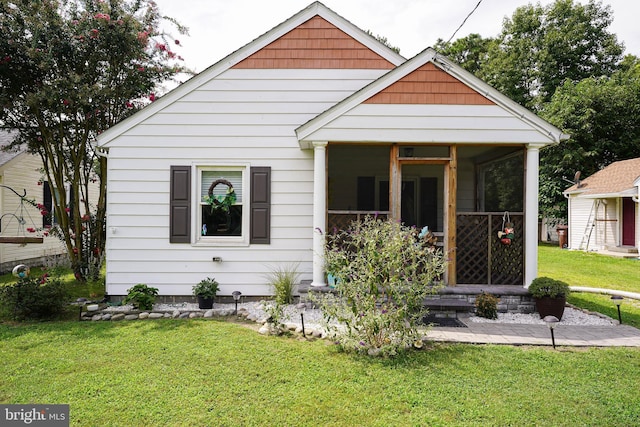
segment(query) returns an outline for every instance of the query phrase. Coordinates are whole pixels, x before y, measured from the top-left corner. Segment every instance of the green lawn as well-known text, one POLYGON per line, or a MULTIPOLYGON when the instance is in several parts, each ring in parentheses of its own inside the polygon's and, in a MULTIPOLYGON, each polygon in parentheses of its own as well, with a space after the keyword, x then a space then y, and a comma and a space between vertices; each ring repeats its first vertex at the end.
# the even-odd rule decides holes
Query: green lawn
POLYGON ((556 352, 548 347, 437 345, 397 360, 370 359, 336 352, 326 341, 305 342, 293 339, 261 336, 246 326, 219 321, 195 320, 160 320, 124 322, 62 322, 0 327, 0 403, 70 403, 72 425, 128 426, 205 425, 333 426, 490 425, 640 425, 640 351, 636 349, 562 349, 556 352))
MULTIPOLYGON (((623 259, 587 252, 562 250, 558 246, 542 245, 539 248, 539 276, 546 276, 565 281, 572 286, 612 289, 640 293, 640 261, 636 259, 623 259)), ((608 295, 573 292, 569 299, 569 303, 585 309, 602 313, 617 320, 617 310, 608 295)), ((621 308, 623 323, 640 328, 640 300, 625 299, 621 308)))

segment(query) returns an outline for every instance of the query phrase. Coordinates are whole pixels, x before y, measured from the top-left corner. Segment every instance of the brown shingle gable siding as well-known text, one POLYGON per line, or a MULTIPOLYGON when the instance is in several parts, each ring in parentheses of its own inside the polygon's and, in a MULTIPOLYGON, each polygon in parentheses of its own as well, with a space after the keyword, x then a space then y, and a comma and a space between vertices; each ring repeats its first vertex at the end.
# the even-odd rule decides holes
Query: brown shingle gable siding
POLYGON ((427 63, 369 99, 364 103, 373 104, 441 104, 464 105, 493 105, 494 103, 455 78, 439 69, 431 63, 427 63))
POLYGON ((255 69, 393 69, 394 65, 321 17, 315 16, 309 20, 263 48, 237 64, 232 68, 255 69))

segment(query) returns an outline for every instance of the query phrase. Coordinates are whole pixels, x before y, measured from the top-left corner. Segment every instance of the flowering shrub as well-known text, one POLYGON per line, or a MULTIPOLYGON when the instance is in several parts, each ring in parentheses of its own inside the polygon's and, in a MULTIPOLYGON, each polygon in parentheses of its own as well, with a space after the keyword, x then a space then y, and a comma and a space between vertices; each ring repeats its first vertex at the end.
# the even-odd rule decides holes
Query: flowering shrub
POLYGON ((31 277, 20 278, 16 283, 0 286, 0 317, 18 321, 25 320, 48 320, 58 318, 63 315, 68 302, 69 296, 66 288, 59 278, 46 275, 39 278, 31 277))
POLYGON ((418 238, 417 230, 392 221, 383 221, 369 216, 363 222, 351 224, 350 229, 327 236, 325 255, 326 270, 336 277, 335 295, 315 296, 325 314, 329 331, 334 333, 336 340, 344 349, 371 354, 391 356, 421 340, 418 325, 427 312, 424 302, 426 296, 436 292, 442 285, 438 282, 446 267, 446 260, 442 251, 418 238))

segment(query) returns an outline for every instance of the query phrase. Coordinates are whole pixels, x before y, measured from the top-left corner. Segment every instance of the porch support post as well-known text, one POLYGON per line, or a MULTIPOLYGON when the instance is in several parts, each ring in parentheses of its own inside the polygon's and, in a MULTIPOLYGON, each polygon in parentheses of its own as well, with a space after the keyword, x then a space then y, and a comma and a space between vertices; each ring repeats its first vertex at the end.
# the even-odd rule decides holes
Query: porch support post
POLYGON ((323 141, 321 142, 313 142, 314 154, 314 183, 313 206, 313 276, 311 286, 326 286, 324 270, 324 257, 325 235, 327 231, 326 216, 327 211, 326 204, 327 196, 326 183, 327 179, 326 168, 326 148, 329 142, 323 141))
POLYGON ((524 284, 527 288, 537 275, 538 265, 538 211, 539 175, 539 154, 540 146, 536 145, 528 145, 526 154, 525 203, 525 221, 524 225, 525 239, 525 256, 524 284))
POLYGON ((448 167, 445 168, 447 181, 446 190, 447 197, 445 213, 445 217, 447 222, 445 238, 445 250, 451 260, 448 265, 447 275, 446 279, 448 286, 455 286, 457 282, 456 272, 457 268, 457 264, 456 260, 457 254, 457 195, 458 191, 457 184, 457 168, 458 162, 457 145, 450 145, 450 161, 448 167))

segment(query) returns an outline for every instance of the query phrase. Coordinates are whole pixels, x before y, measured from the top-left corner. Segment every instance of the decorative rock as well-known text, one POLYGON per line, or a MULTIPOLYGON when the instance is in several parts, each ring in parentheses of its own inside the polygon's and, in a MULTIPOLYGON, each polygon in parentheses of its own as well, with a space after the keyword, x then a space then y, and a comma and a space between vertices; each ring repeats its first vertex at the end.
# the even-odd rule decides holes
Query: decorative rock
POLYGON ((214 315, 214 310, 208 310, 204 313, 203 317, 206 318, 212 318, 214 315))
POLYGON ((106 321, 111 319, 112 317, 113 316, 109 313, 107 313, 102 315, 102 320, 106 321))
POLYGON ((91 318, 92 321, 97 321, 102 320, 102 315, 98 314, 94 315, 91 318))
MULTIPOLYGON (((302 334, 303 331, 301 326, 297 326, 295 330, 295 333, 300 334, 302 334)), ((305 330, 305 334, 306 336, 306 332, 305 330)))
POLYGON ((149 313, 147 312, 143 312, 139 314, 139 319, 145 319, 149 317, 149 313))
POLYGON ((322 331, 318 330, 314 330, 312 334, 313 337, 316 338, 321 338, 322 336, 322 331))
POLYGON ((300 309, 305 309, 306 307, 306 303, 298 303, 296 306, 296 308, 302 310, 300 309))
POLYGON ((171 315, 174 318, 178 318, 180 315, 180 313, 177 309, 173 311, 171 315))
POLYGON ((269 325, 268 324, 264 324, 257 332, 263 335, 269 335, 271 331, 271 329, 269 325))
POLYGON ((182 313, 180 313, 178 317, 181 319, 188 318, 189 318, 190 313, 186 312, 182 313))
POLYGON ((129 315, 125 315, 124 318, 126 320, 135 320, 139 318, 138 314, 127 314, 129 315))
POLYGON ((198 318, 203 317, 203 313, 199 312, 193 312, 189 314, 189 318, 198 318))
POLYGON ((119 321, 125 319, 125 314, 121 313, 120 313, 113 315, 111 318, 112 321, 119 321))
POLYGON ((172 316, 172 314, 167 312, 165 312, 163 316, 165 318, 171 318, 172 316))
POLYGON ((285 323, 285 328, 289 331, 297 331, 295 330, 299 327, 295 324, 291 323, 287 323, 286 325, 285 323))
POLYGON ((256 314, 252 313, 250 313, 249 315, 248 313, 247 320, 253 321, 256 321, 257 319, 257 318, 256 314))
POLYGON ((164 314, 162 313, 150 313, 148 316, 148 318, 153 319, 158 319, 164 317, 164 314))

